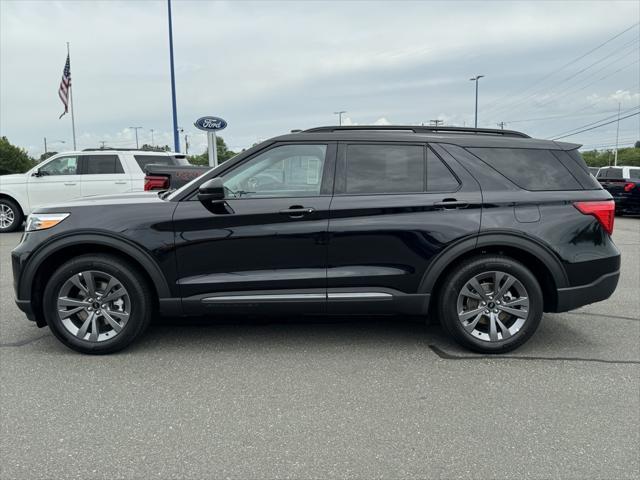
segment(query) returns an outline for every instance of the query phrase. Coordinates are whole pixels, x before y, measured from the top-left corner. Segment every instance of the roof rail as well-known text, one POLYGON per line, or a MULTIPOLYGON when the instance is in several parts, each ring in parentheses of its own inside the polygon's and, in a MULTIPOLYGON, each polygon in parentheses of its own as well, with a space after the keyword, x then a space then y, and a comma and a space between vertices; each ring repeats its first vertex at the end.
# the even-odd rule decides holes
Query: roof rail
POLYGON ((103 147, 98 148, 86 148, 81 151, 138 151, 142 152, 165 153, 172 153, 166 151, 159 148, 155 149, 151 149, 129 148, 125 148, 103 147))
POLYGON ((496 129, 461 127, 446 127, 424 126, 386 125, 373 125, 371 126, 361 125, 355 126, 330 126, 318 127, 305 130, 305 132, 325 132, 348 131, 382 131, 422 133, 471 134, 505 136, 527 138, 531 138, 526 134, 519 131, 496 129))

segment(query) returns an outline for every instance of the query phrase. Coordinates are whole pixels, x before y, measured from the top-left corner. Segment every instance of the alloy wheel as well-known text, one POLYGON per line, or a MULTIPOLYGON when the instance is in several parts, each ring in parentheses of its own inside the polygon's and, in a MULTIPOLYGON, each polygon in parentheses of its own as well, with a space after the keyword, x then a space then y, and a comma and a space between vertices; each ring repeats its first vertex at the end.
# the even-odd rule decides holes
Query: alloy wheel
POLYGON ((94 342, 101 342, 112 339, 119 334, 128 322, 131 311, 131 303, 129 294, 121 282, 114 276, 104 272, 95 270, 90 270, 75 274, 64 283, 59 292, 57 302, 57 314, 64 327, 73 335, 79 339, 94 342))
POLYGON ((14 223, 15 219, 15 213, 12 208, 8 205, 4 204, 0 204, 0 228, 8 228, 14 223))
POLYGON ((474 276, 463 287, 459 293, 457 300, 457 306, 458 318, 464 329, 471 335, 483 341, 494 342, 506 340, 519 332, 529 317, 529 296, 523 284, 513 275, 500 271, 487 271, 474 276))

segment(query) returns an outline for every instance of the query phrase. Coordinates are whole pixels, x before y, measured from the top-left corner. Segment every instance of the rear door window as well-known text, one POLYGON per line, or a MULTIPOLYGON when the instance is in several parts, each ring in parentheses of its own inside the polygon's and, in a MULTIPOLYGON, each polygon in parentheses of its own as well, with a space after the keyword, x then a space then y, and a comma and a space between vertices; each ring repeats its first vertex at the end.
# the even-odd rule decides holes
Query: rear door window
POLYGON ((573 175, 551 151, 539 149, 492 148, 468 148, 469 151, 521 188, 533 191, 576 190, 582 190, 581 186, 573 175))
POLYGON ((117 155, 83 155, 81 158, 84 163, 83 174, 91 175, 98 174, 120 174, 124 173, 124 170, 117 155))
POLYGON ((640 168, 630 168, 629 171, 629 178, 632 179, 640 179, 640 168))
POLYGON ((427 148, 427 192, 451 192, 455 191, 459 188, 460 184, 454 175, 431 148, 427 148))
POLYGON ((420 192, 425 192, 425 173, 424 146, 419 145, 375 144, 349 144, 346 149, 345 193, 350 194, 405 193, 420 192))

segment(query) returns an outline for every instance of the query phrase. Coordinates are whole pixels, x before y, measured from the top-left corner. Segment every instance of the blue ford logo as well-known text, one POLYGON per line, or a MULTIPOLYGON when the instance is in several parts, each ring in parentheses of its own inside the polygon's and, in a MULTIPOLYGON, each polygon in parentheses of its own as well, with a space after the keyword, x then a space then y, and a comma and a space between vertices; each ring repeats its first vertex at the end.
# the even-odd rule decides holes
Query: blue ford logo
POLYGON ((198 119, 194 124, 194 126, 201 130, 208 131, 217 131, 226 128, 227 122, 223 119, 218 117, 210 116, 206 116, 198 119))

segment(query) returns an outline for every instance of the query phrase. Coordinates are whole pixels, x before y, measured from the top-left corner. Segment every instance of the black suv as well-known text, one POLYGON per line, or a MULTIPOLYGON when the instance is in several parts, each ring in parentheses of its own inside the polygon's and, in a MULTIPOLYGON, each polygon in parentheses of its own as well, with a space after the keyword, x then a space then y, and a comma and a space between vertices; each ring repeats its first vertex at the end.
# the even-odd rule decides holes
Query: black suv
POLYGON ((374 126, 370 127, 322 127, 270 139, 246 151, 173 192, 152 192, 88 198, 38 209, 29 217, 23 239, 11 254, 18 306, 41 327, 47 325, 66 346, 87 353, 108 353, 123 348, 141 334, 156 312, 170 316, 237 313, 358 314, 405 314, 436 317, 457 341, 475 351, 497 353, 517 348, 534 333, 544 312, 561 312, 608 298, 617 286, 621 256, 611 239, 615 207, 609 195, 590 174, 574 144, 533 139, 520 132, 478 129, 374 126))

